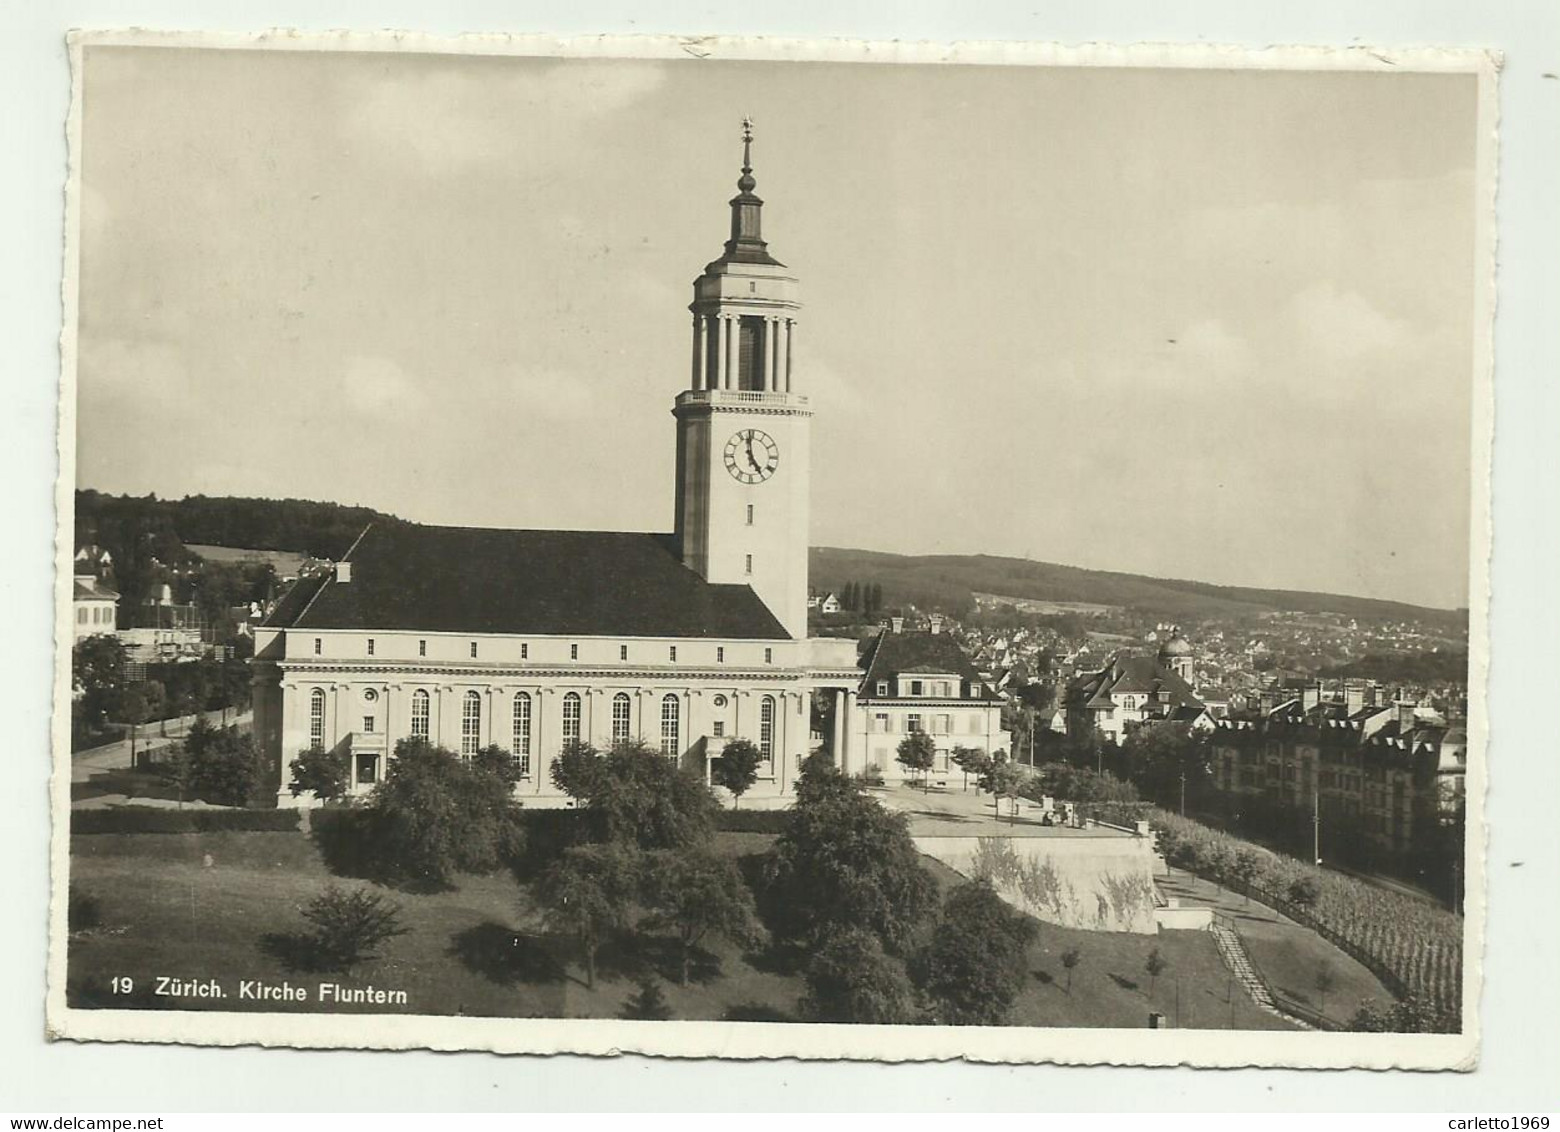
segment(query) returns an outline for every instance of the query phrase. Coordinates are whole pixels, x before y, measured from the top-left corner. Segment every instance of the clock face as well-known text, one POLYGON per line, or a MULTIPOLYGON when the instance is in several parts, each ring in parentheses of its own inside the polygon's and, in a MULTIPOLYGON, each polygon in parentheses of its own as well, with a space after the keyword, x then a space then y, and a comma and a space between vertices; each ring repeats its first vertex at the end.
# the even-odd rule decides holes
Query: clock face
POLYGON ((741 483, 752 484, 763 482, 773 475, 778 466, 779 452, 777 443, 764 432, 754 429, 745 429, 732 436, 725 446, 724 461, 728 472, 741 483))

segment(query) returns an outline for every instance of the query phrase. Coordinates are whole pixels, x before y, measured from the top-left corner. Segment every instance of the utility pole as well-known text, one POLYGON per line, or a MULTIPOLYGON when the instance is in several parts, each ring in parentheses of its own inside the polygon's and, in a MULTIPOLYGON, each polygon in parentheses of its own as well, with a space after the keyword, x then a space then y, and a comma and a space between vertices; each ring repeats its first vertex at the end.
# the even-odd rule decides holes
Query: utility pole
POLYGON ((1186 777, 1184 767, 1180 774, 1180 816, 1185 817, 1186 809, 1186 777))
POLYGON ((1322 863, 1322 858, 1320 852, 1320 803, 1319 778, 1313 781, 1313 861, 1319 867, 1322 863))

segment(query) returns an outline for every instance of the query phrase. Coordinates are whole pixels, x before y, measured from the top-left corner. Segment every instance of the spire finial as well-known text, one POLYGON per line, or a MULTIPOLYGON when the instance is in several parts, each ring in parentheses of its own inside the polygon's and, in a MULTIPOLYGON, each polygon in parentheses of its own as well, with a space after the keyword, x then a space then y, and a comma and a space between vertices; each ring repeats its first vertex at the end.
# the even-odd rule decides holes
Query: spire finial
POLYGON ((743 193, 751 193, 756 186, 756 180, 752 177, 751 158, 751 145, 753 138, 753 122, 750 116, 744 116, 742 120, 744 153, 743 158, 742 175, 739 179, 738 186, 743 193))

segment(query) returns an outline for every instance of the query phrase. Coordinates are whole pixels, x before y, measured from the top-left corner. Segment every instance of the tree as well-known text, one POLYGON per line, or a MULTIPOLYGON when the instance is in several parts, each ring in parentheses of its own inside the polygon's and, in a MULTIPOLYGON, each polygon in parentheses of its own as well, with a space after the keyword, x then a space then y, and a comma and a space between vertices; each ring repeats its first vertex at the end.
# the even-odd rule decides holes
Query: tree
POLYGON ((1299 876, 1288 886, 1287 895, 1288 901, 1298 907, 1308 910, 1313 907, 1320 896, 1320 887, 1317 881, 1309 876, 1299 876))
POLYGON ((883 591, 880 583, 874 582, 870 584, 866 610, 869 614, 879 612, 883 607, 883 591))
POLYGON ((1063 951, 1060 957, 1060 961, 1067 972, 1067 982, 1066 993, 1070 996, 1074 970, 1081 963, 1082 953, 1076 945, 1063 951))
POLYGON ((106 634, 97 634, 78 641, 72 649, 72 686, 79 694, 77 701, 84 726, 91 732, 101 732, 111 715, 119 713, 121 699, 126 687, 126 655, 124 647, 116 637, 106 634))
POLYGON ((623 844, 596 844, 571 847, 538 876, 535 892, 550 928, 575 937, 584 955, 587 988, 595 988, 597 950, 608 932, 624 925, 639 881, 640 855, 637 850, 623 844))
POLYGON ((176 791, 180 806, 195 796, 196 782, 195 766, 186 745, 176 743, 164 748, 161 757, 152 764, 152 769, 159 779, 176 791))
POLYGON ((637 992, 626 1001, 620 1016, 629 1020, 663 1021, 672 1017, 672 1009, 666 1000, 659 981, 653 975, 646 975, 639 980, 637 992))
POLYGON ((763 760, 763 755, 754 743, 744 738, 736 738, 727 743, 720 757, 713 761, 711 772, 712 781, 732 793, 735 807, 740 807, 740 798, 756 781, 758 768, 763 760))
POLYGON ((982 786, 994 795, 994 807, 1000 812, 1001 799, 1008 799, 1010 803, 1010 821, 1016 821, 1018 800, 1028 776, 1016 763, 1004 760, 995 760, 983 779, 982 786))
POLYGON ((519 780, 519 768, 511 754, 508 750, 496 744, 491 744, 476 751, 471 761, 472 769, 487 774, 511 787, 519 780))
POLYGON ((130 724, 131 752, 131 766, 136 766, 138 759, 137 742, 139 726, 151 718, 153 703, 153 696, 149 687, 149 682, 142 681, 129 685, 120 701, 120 712, 124 721, 130 724))
POLYGON ((779 937, 798 944, 815 944, 831 928, 860 928, 879 937, 890 951, 901 950, 935 907, 935 882, 921 864, 904 815, 890 813, 831 765, 811 760, 797 787, 797 802, 763 862, 764 883, 760 895, 766 921, 779 937))
POLYGON ((1336 977, 1331 962, 1322 959, 1316 970, 1314 984, 1319 996, 1319 1011, 1325 1013, 1326 998, 1336 985, 1336 977))
POLYGON ((1153 997, 1155 986, 1159 977, 1169 965, 1168 961, 1164 958, 1159 948, 1155 946, 1150 952, 1145 962, 1145 969, 1151 980, 1150 984, 1149 997, 1153 997))
POLYGON ((1248 847, 1242 847, 1235 852, 1228 865, 1230 875, 1243 886, 1246 904, 1250 902, 1250 888, 1262 867, 1261 859, 1254 850, 1248 847))
POLYGON ((616 742, 603 758, 586 804, 594 836, 599 840, 625 841, 645 849, 691 848, 707 844, 713 836, 719 803, 703 780, 639 740, 616 742))
POLYGON ((218 805, 243 806, 251 804, 265 789, 265 760, 249 734, 240 734, 236 727, 214 728, 197 719, 182 743, 190 758, 194 793, 201 799, 218 805))
POLYGON ((951 761, 960 768, 964 776, 964 789, 968 790, 968 783, 971 774, 977 775, 977 781, 989 771, 991 761, 990 756, 983 749, 960 746, 955 746, 951 754, 951 761))
POLYGON ((348 755, 343 751, 327 751, 316 745, 302 751, 290 764, 291 780, 289 790, 295 798, 306 792, 313 792, 321 802, 328 803, 345 796, 349 785, 350 768, 348 755))
POLYGON ((929 772, 935 762, 936 749, 934 740, 929 733, 917 730, 906 735, 898 744, 896 760, 914 774, 920 773, 923 783, 923 792, 929 791, 929 772))
POLYGON ((368 802, 379 859, 391 877, 412 887, 450 888, 457 873, 488 873, 518 853, 524 842, 518 808, 508 784, 489 773, 466 764, 449 751, 418 737, 398 741, 385 779, 373 791, 368 802))
POLYGON ((582 805, 590 798, 601 775, 602 766, 599 752, 588 741, 572 740, 566 744, 551 767, 550 776, 553 786, 572 799, 576 806, 582 805))
POLYGON ((400 906, 364 887, 348 892, 331 885, 302 910, 302 915, 313 927, 312 940, 314 953, 321 968, 344 972, 361 961, 375 957, 374 949, 391 938, 408 932, 400 922, 400 906))
POLYGON ((809 962, 805 974, 807 992, 799 1005, 802 1015, 812 1021, 833 1023, 902 1024, 917 1021, 914 990, 901 962, 886 953, 876 934, 859 927, 834 927, 825 934, 809 962))
POLYGON ((1167 721, 1142 724, 1122 740, 1120 752, 1127 777, 1149 796, 1168 808, 1178 808, 1183 776, 1186 788, 1192 797, 1197 797, 1210 781, 1208 742, 1198 733, 1192 732, 1186 725, 1167 721))
POLYGON ((927 943, 918 951, 911 968, 914 981, 934 1005, 935 1019, 947 1025, 996 1025, 1004 1023, 1028 977, 1027 949, 1037 933, 1037 922, 1011 909, 986 882, 973 882, 954 889, 946 898, 940 919, 927 943))
POLYGON ((708 851, 659 850, 647 855, 644 873, 643 898, 651 913, 641 925, 652 930, 674 930, 680 943, 681 985, 689 984, 693 952, 710 933, 721 935, 740 945, 751 945, 761 937, 752 896, 733 862, 708 851))

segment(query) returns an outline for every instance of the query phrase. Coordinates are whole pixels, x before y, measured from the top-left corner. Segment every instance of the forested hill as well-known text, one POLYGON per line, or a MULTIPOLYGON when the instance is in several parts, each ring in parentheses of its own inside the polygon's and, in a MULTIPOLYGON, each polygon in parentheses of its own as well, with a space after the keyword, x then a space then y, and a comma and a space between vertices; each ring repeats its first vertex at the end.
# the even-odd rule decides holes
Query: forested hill
POLYGON ((1466 628, 1467 611, 1431 609, 1410 604, 1344 595, 1228 586, 1080 568, 1020 559, 979 555, 906 556, 887 553, 824 547, 811 550, 810 574, 815 590, 838 589, 851 581, 881 583, 887 605, 913 604, 952 612, 970 609, 975 593, 1044 601, 1118 606, 1169 619, 1186 621, 1272 612, 1329 613, 1370 620, 1415 620, 1456 632, 1466 628))
MULTIPOLYGON (((836 548, 812 548, 810 577, 815 590, 840 589, 851 581, 881 584, 886 606, 916 605, 959 614, 972 608, 974 592, 1037 600, 1119 606, 1170 619, 1184 620, 1275 611, 1328 612, 1368 619, 1414 619, 1455 631, 1466 627, 1466 611, 1435 610, 1406 604, 1350 596, 1212 585, 983 555, 910 556, 836 548)), ((368 508, 307 500, 193 496, 177 500, 110 495, 92 490, 76 491, 76 547, 97 543, 113 554, 117 581, 126 594, 140 594, 153 557, 168 567, 192 560, 188 543, 288 551, 328 559, 340 557, 369 522, 399 523, 400 518, 368 508)))

